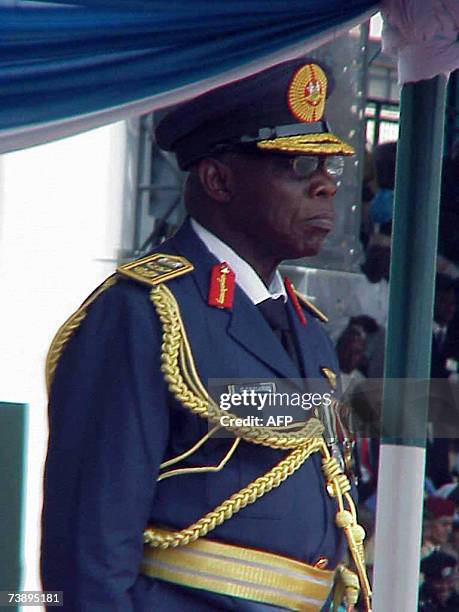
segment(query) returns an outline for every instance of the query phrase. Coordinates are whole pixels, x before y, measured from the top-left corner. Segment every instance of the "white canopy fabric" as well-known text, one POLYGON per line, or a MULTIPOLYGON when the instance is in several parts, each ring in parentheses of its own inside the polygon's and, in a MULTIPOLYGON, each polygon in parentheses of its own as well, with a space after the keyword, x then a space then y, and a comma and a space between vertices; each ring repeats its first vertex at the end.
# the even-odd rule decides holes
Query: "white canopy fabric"
POLYGON ((400 84, 428 79, 440 74, 448 74, 459 68, 459 0, 382 0, 382 11, 384 22, 382 37, 383 51, 388 54, 398 59, 398 72, 400 84))

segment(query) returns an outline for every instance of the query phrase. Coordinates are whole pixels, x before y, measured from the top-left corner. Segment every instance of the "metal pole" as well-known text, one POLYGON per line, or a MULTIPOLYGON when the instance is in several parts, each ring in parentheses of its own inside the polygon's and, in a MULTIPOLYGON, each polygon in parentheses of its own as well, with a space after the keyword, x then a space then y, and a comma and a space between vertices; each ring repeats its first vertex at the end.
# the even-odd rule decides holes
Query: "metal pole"
POLYGON ((388 610, 413 612, 417 610, 422 514, 428 395, 422 385, 430 376, 430 366, 441 169, 443 146, 447 77, 441 75, 430 80, 404 85, 401 98, 400 136, 398 148, 390 282, 389 315, 386 348, 385 375, 379 476, 378 480, 374 586, 374 612, 382 612, 388 610), (398 385, 390 379, 404 379, 398 385), (419 382, 415 390, 412 380, 419 382))

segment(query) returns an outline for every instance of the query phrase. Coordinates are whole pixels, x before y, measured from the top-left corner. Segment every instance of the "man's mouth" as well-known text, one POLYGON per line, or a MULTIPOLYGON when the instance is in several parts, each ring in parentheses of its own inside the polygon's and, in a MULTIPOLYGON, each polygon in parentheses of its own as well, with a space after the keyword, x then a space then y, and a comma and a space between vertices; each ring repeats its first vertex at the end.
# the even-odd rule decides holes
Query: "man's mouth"
POLYGON ((306 222, 307 225, 310 226, 327 231, 331 231, 333 228, 334 217, 330 215, 319 215, 312 218, 307 219, 306 222))

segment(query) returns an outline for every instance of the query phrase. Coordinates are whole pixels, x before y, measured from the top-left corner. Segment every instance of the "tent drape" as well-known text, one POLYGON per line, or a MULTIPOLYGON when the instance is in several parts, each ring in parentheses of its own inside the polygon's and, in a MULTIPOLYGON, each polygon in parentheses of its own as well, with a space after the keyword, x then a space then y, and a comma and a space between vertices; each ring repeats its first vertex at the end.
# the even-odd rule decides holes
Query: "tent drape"
POLYGON ((180 101, 205 90, 254 72, 279 61, 306 53, 341 32, 366 19, 379 8, 376 0, 188 0, 54 0, 50 2, 21 1, 12 6, 2 6, 0 1, 0 152, 40 143, 180 101))
POLYGON ((382 10, 384 18, 383 51, 398 58, 399 79, 400 84, 430 79, 439 74, 447 74, 459 68, 459 0, 382 0, 382 10))

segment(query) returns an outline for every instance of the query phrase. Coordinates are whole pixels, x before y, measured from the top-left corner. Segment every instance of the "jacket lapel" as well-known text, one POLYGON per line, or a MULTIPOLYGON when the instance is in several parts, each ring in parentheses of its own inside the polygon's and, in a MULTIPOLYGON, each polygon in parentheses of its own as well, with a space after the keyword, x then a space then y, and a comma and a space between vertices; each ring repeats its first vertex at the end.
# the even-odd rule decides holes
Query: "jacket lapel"
POLYGON ((246 349, 267 365, 281 377, 293 379, 302 377, 295 365, 262 315, 257 308, 239 288, 235 295, 235 300, 231 318, 228 328, 229 335, 246 349))
POLYGON ((309 319, 309 315, 305 313, 307 323, 303 326, 299 321, 298 316, 290 300, 289 299, 288 304, 291 325, 297 339, 300 356, 300 360, 302 364, 305 378, 311 379, 321 377, 318 368, 320 362, 317 344, 317 337, 314 328, 309 319))

